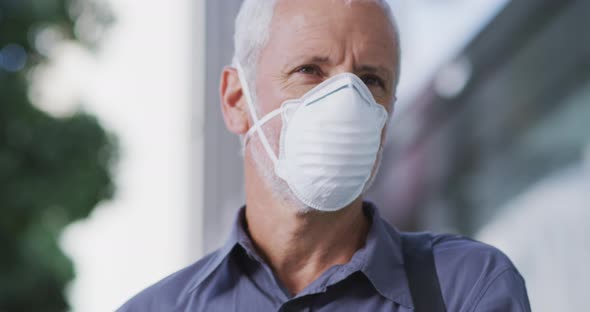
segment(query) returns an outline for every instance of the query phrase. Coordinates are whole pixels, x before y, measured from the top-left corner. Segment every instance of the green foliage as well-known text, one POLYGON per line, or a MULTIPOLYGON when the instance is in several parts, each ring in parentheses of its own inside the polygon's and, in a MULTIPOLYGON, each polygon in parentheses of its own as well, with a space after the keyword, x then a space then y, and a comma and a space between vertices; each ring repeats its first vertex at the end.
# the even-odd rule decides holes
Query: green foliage
POLYGON ((0 311, 67 311, 69 306, 63 292, 67 284, 75 276, 72 264, 59 248, 58 237, 65 226, 76 220, 87 217, 100 201, 111 198, 113 194, 113 185, 110 174, 110 168, 116 154, 116 145, 113 138, 103 130, 95 118, 85 113, 78 113, 66 118, 51 117, 31 104, 27 95, 28 87, 26 72, 46 59, 36 45, 36 33, 47 27, 53 27, 59 30, 64 40, 76 40, 89 47, 93 47, 98 41, 96 36, 85 38, 75 23, 84 17, 85 27, 91 25, 98 30, 104 29, 112 19, 100 3, 87 0, 68 1, 60 0, 0 0, 0 244, 0 311))

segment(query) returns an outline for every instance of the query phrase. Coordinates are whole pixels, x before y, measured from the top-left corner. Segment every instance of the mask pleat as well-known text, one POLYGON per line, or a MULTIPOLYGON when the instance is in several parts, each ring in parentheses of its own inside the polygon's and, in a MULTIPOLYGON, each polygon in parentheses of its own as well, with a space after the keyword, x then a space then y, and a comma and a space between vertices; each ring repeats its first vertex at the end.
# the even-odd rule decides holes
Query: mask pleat
POLYGON ((342 76, 334 77, 322 84, 312 92, 312 96, 304 95, 302 103, 296 109, 287 111, 283 116, 283 132, 281 136, 281 167, 278 171, 288 184, 297 198, 307 205, 316 209, 329 211, 342 208, 359 196, 372 173, 381 142, 381 134, 387 113, 370 95, 361 95, 364 85, 360 79, 352 74, 343 74, 342 76), (311 105, 303 104, 308 100, 313 97, 314 101, 311 105))

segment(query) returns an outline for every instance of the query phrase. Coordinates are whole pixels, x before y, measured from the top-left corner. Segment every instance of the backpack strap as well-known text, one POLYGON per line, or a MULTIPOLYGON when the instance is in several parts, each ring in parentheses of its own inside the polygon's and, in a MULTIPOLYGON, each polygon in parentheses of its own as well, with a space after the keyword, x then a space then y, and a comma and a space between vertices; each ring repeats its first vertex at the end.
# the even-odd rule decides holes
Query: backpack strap
POLYGON ((446 310, 435 266, 432 245, 432 235, 429 233, 401 233, 402 248, 404 256, 404 265, 415 309, 414 312, 445 312, 446 310))

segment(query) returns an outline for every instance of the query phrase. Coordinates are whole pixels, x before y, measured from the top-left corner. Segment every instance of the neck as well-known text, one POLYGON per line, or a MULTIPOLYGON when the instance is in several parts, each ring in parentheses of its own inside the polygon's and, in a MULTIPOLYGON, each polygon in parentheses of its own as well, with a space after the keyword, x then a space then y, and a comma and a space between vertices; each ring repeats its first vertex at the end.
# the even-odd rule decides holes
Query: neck
POLYGON ((289 200, 281 200, 272 195, 272 191, 262 179, 257 174, 251 175, 246 169, 246 218, 250 235, 254 244, 261 255, 267 262, 284 286, 294 295, 298 293, 321 275, 325 271, 334 265, 347 263, 356 251, 364 245, 370 222, 365 217, 362 210, 362 202, 360 198, 341 210, 334 212, 322 212, 313 210, 303 213, 289 200))

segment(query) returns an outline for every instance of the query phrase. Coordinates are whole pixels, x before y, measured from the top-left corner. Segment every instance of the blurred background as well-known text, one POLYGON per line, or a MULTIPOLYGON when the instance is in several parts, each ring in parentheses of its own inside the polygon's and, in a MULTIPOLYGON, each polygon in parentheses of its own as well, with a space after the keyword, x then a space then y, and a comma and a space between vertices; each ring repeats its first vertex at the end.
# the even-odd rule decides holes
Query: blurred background
MULTIPOLYGON (((137 292, 221 245, 244 198, 239 140, 226 131, 219 111, 218 84, 221 68, 229 63, 233 52, 233 25, 241 0, 172 0, 165 2, 122 0, 0 0, 0 247, 0 311, 112 311, 137 292)), ((464 234, 495 245, 508 254, 525 277, 534 311, 583 311, 588 292, 590 246, 590 2, 582 0, 390 0, 402 34, 403 65, 396 113, 392 122, 380 174, 369 195, 390 222, 403 230, 431 230, 464 234)))

